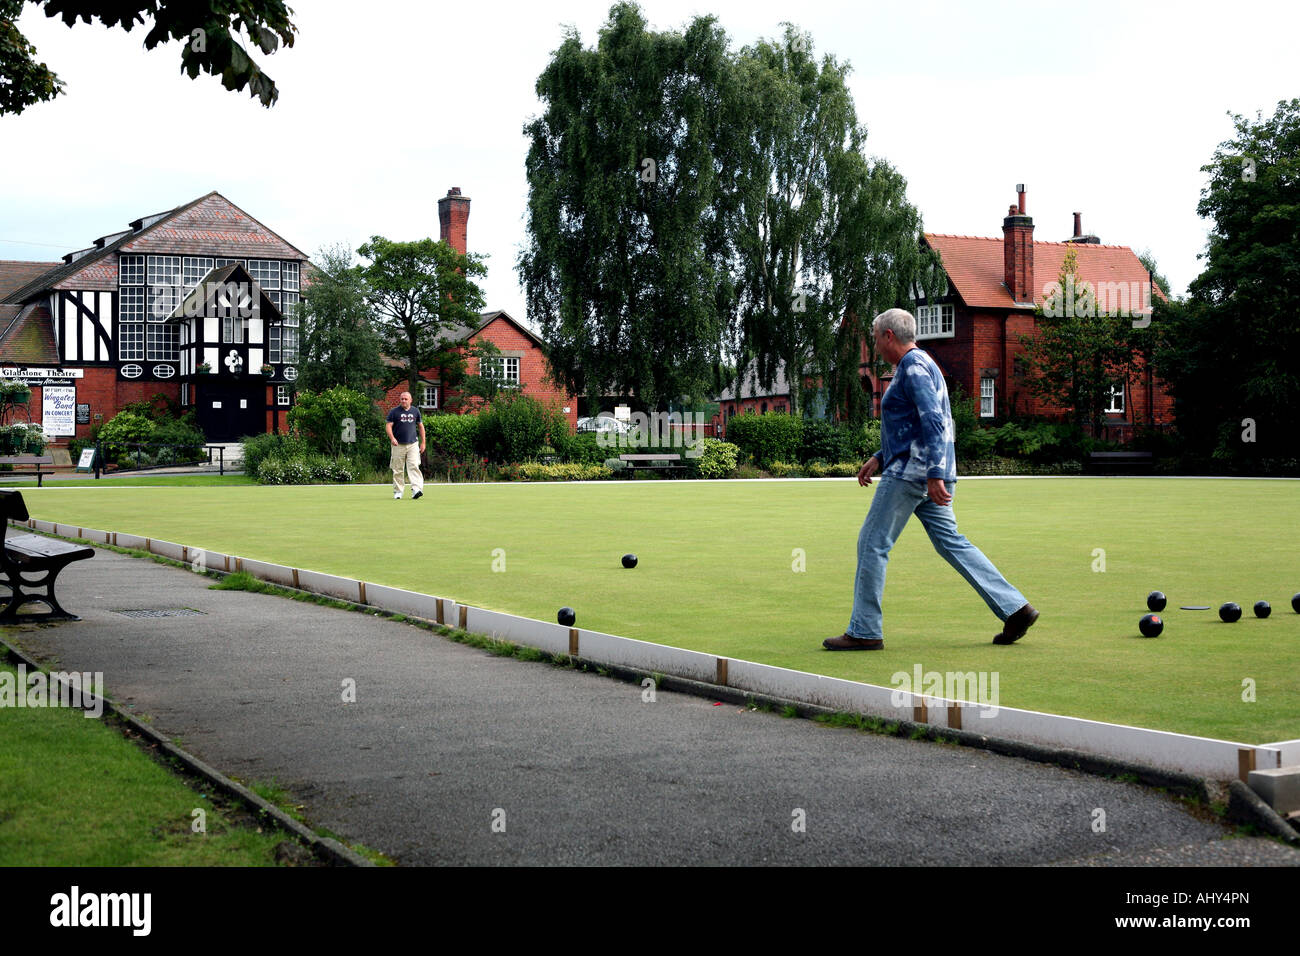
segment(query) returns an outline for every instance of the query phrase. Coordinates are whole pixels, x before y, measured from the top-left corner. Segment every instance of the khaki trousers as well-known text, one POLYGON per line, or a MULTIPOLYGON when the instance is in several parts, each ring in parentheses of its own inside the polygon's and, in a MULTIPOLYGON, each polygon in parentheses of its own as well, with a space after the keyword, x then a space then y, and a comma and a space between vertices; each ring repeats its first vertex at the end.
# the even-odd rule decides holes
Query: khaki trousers
POLYGON ((390 463, 393 475, 394 492, 399 495, 404 491, 404 472, 409 475, 412 493, 422 492, 423 486, 423 479, 420 466, 419 443, 415 442, 410 444, 392 446, 390 463))

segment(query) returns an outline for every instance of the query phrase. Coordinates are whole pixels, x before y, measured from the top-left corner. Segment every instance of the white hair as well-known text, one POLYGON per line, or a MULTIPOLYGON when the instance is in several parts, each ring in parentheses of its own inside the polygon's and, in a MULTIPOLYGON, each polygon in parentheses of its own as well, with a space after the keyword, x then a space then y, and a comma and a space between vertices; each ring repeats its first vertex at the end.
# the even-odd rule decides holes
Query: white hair
POLYGON ((906 345, 915 341, 916 335, 916 321, 913 315, 907 311, 899 308, 892 308, 876 316, 872 323, 872 332, 873 336, 883 329, 887 329, 893 332, 895 337, 901 344, 906 345))

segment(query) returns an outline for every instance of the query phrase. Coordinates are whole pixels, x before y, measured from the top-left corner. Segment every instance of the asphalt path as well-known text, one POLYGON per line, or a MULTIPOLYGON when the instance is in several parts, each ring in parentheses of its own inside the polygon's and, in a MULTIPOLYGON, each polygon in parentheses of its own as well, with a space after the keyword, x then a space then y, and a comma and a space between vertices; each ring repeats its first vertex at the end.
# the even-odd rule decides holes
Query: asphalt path
POLYGON ((962 747, 879 736, 661 690, 649 701, 642 686, 578 670, 496 656, 408 624, 273 596, 209 589, 210 578, 100 549, 94 559, 70 566, 59 579, 59 597, 82 621, 11 629, 11 641, 52 667, 103 672, 108 695, 209 764, 247 783, 273 782, 288 790, 309 821, 410 865, 1272 865, 1300 865, 1300 853, 1268 838, 1229 838, 1233 830, 1167 795, 1140 786, 962 747), (184 616, 130 617, 120 611, 197 610, 184 616))

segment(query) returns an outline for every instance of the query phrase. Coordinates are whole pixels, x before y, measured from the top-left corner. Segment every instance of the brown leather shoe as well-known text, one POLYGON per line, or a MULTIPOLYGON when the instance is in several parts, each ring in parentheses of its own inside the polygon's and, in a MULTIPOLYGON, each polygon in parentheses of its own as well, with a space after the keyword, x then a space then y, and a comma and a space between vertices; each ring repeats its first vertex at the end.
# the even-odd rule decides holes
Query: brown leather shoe
POLYGON ((845 634, 838 637, 824 639, 823 644, 824 648, 834 651, 843 650, 878 650, 883 649, 883 639, 861 639, 845 634))
POLYGON ((994 636, 993 643, 997 645, 1009 645, 1020 639, 1035 622, 1040 615, 1031 605, 1027 604, 1006 618, 1002 632, 994 636))

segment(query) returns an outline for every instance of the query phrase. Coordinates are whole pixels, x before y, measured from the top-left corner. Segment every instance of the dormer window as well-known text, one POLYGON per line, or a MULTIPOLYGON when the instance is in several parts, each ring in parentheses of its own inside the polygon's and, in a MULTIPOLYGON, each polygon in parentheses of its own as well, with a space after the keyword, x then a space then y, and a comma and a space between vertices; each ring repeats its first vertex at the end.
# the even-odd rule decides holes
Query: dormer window
POLYGON ((954 337, 954 325, 955 307, 951 304, 918 306, 916 315, 917 323, 917 338, 954 337))

